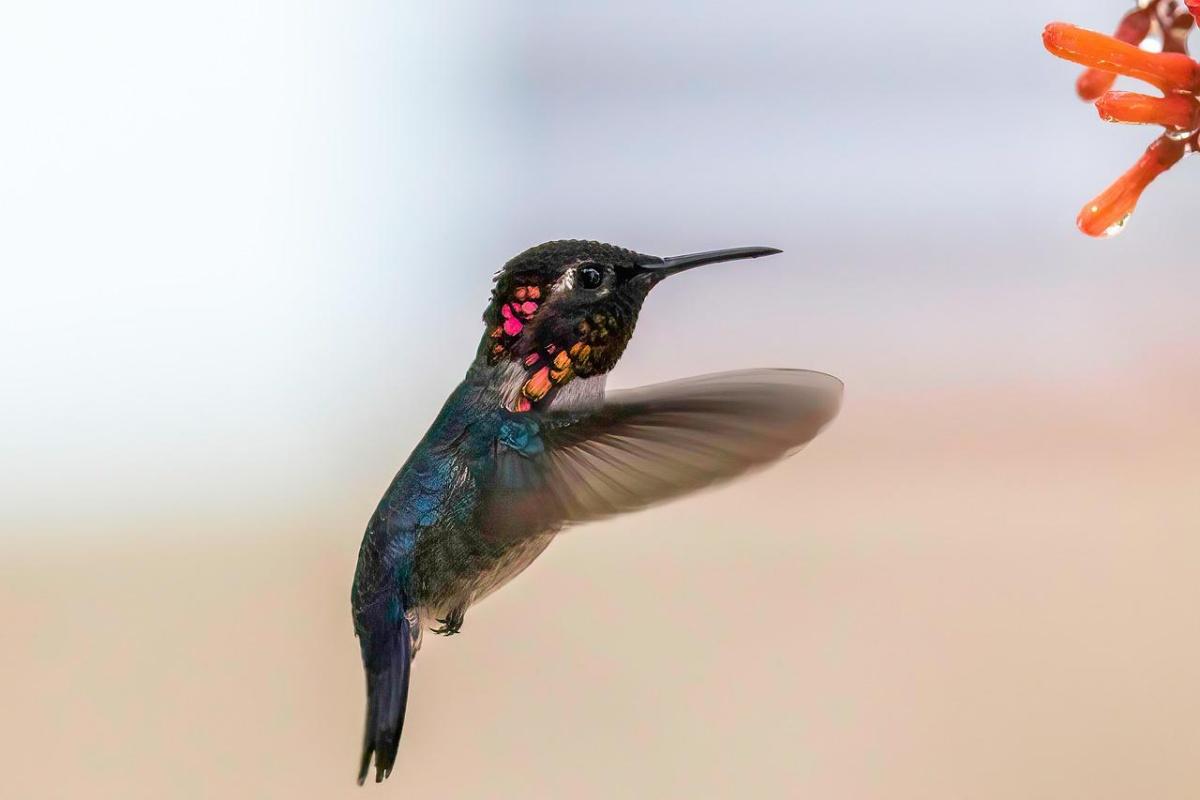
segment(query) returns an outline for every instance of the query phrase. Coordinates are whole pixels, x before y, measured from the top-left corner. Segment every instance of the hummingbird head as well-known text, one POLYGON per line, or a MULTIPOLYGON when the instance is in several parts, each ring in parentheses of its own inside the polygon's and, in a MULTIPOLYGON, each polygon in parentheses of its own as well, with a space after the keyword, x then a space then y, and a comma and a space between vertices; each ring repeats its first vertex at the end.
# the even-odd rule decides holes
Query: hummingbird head
POLYGON ((526 372, 519 394, 511 401, 511 410, 526 411, 552 396, 556 389, 577 377, 587 378, 607 373, 616 365, 634 331, 639 311, 650 290, 665 278, 701 265, 773 254, 782 251, 763 247, 735 248, 664 258, 642 254, 609 244, 577 240, 563 240, 540 244, 514 257, 497 274, 490 304, 484 314, 487 330, 480 350, 490 364, 519 363, 526 372))

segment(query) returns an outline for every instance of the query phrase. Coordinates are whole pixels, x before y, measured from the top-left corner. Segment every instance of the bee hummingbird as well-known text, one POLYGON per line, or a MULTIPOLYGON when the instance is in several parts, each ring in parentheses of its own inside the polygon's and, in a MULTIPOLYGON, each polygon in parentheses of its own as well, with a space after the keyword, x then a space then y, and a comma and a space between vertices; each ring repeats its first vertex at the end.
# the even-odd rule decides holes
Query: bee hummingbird
MULTIPOLYGON (((829 375, 791 369, 757 369, 709 375, 605 394, 605 379, 625 351, 647 293, 664 279, 699 266, 780 253, 775 248, 747 247, 661 258, 602 243, 572 240, 544 243, 515 256, 497 273, 478 350, 464 377, 389 487, 366 527, 352 589, 353 618, 367 681, 366 725, 358 782, 364 783, 373 756, 377 783, 393 769, 404 719, 411 666, 425 627, 445 636, 459 632, 467 609, 524 570, 564 527, 648 506, 734 477, 789 455, 814 437, 838 412, 843 384, 829 375)), ((714 303, 712 327, 729 312, 714 303)))

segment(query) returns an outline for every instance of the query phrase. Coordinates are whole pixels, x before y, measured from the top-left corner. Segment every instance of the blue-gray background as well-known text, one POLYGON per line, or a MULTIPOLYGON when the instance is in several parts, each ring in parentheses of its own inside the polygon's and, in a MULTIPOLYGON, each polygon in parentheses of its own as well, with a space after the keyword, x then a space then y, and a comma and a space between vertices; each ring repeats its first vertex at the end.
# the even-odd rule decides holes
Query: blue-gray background
POLYGON ((848 385, 843 417, 801 457, 745 484, 569 536, 517 583, 470 614, 463 638, 426 645, 417 668, 409 733, 389 792, 441 796, 1193 797, 1200 790, 1197 671, 1197 425, 1195 165, 1186 161, 1152 187, 1124 235, 1096 243, 1073 229, 1077 208, 1133 162, 1154 132, 1105 125, 1071 91, 1077 69, 1044 53, 1039 31, 1052 18, 1111 30, 1124 2, 971 2, 219 3, 199 7, 123 1, 15 6, 0 12, 0 272, 0 482, 0 615, 8 635, 1 785, 9 796, 327 796, 351 787, 362 697, 345 596, 362 526, 379 494, 468 362, 492 272, 512 253, 551 238, 596 238, 659 254, 750 244, 778 245, 785 255, 711 270, 655 292, 614 386, 748 365, 806 366, 838 374, 848 385))

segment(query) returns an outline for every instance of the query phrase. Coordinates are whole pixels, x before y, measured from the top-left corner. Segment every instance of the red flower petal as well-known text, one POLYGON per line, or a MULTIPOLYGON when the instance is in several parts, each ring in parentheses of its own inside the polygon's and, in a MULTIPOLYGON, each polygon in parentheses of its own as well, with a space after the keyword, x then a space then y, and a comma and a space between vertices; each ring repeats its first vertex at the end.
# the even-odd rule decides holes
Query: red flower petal
POLYGON ((1156 177, 1179 161, 1186 149, 1186 143, 1172 140, 1164 136, 1154 141, 1135 165, 1104 191, 1082 209, 1077 219, 1077 224, 1081 231, 1090 236, 1110 236, 1120 232, 1126 221, 1134 210, 1142 192, 1156 177))
POLYGON ((1105 121, 1133 124, 1158 124, 1175 131, 1191 131, 1200 126, 1200 104, 1192 95, 1176 94, 1160 98, 1132 92, 1106 92, 1096 104, 1097 112, 1105 121))
POLYGON ((1185 55, 1177 53, 1148 53, 1133 45, 1104 34, 1084 29, 1065 23, 1050 23, 1044 30, 1043 41, 1047 50, 1057 56, 1087 66, 1117 73, 1145 81, 1168 93, 1179 91, 1195 91, 1200 84, 1200 65, 1185 55))
POLYGON ((1086 101, 1095 101, 1112 87, 1118 76, 1114 73, 1094 68, 1089 68, 1080 74, 1076 82, 1076 90, 1079 97, 1086 101))
MULTIPOLYGON (((1118 40, 1138 46, 1146 37, 1151 30, 1152 16, 1150 8, 1135 8, 1123 17, 1113 35, 1118 40)), ((1077 94, 1085 101, 1094 101, 1111 88, 1117 77, 1115 73, 1095 68, 1089 68, 1080 75, 1076 83, 1077 94)))

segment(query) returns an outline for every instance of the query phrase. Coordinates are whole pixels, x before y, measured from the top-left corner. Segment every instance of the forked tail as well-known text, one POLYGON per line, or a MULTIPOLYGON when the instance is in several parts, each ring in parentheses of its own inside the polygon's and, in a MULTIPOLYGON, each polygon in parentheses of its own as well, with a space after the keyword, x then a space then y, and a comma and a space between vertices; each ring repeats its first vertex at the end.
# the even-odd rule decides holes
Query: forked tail
POLYGON ((359 786, 364 783, 374 753, 376 782, 382 782, 392 771, 404 722, 413 652, 409 621, 402 607, 396 620, 387 604, 381 602, 378 616, 368 613, 364 632, 359 634, 367 686, 367 707, 363 748, 358 779, 359 786))

